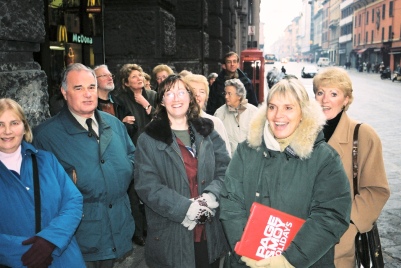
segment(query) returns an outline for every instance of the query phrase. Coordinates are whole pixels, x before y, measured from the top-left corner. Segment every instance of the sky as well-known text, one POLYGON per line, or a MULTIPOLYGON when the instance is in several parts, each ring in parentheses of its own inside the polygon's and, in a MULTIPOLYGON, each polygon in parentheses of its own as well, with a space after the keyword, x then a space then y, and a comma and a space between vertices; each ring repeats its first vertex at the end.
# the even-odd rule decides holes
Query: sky
POLYGON ((270 0, 261 0, 261 4, 260 21, 264 23, 265 39, 265 51, 268 52, 268 47, 276 41, 282 36, 285 29, 291 22, 294 18, 300 14, 301 10, 302 0, 280 0, 276 1, 270 0))

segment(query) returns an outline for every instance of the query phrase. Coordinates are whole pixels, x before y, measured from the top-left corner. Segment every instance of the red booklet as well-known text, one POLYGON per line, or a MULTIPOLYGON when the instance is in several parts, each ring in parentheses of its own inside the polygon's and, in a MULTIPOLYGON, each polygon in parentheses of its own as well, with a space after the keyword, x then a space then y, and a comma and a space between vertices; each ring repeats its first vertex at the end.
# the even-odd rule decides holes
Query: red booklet
POLYGON ((257 260, 259 260, 274 256, 280 255, 289 245, 305 221, 305 220, 283 212, 269 207, 256 202, 254 202, 250 210, 250 215, 249 217, 240 241, 236 245, 234 249, 237 254, 241 256, 245 256, 257 260))

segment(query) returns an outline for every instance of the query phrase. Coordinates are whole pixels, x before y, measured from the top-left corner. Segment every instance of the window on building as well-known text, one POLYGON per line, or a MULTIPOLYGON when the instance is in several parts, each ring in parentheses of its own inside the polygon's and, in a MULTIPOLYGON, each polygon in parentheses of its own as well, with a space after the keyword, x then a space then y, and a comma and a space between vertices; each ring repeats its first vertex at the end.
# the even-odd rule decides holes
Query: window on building
POLYGON ((360 34, 358 34, 358 46, 360 43, 360 34))
POLYGON ((368 25, 369 21, 369 11, 367 11, 366 14, 366 18, 365 25, 368 25))
POLYGON ((371 33, 371 43, 373 43, 374 39, 374 30, 372 30, 371 33))
POLYGON ((361 26, 361 15, 360 13, 358 20, 358 26, 361 26))
POLYGON ((382 19, 385 19, 385 14, 386 6, 384 3, 382 6, 382 19))
POLYGON ((388 39, 391 40, 393 39, 392 32, 392 27, 390 24, 389 28, 388 39))
POLYGON ((355 47, 356 44, 356 35, 354 33, 354 37, 353 40, 354 42, 353 43, 355 47))
POLYGON ((389 17, 393 17, 393 1, 390 1, 389 4, 389 17))
POLYGON ((382 36, 381 40, 384 41, 384 35, 385 31, 383 26, 382 29, 382 36))
POLYGON ((374 23, 374 13, 375 15, 374 11, 374 7, 372 10, 372 23, 374 23))
POLYGON ((368 43, 368 33, 366 30, 365 35, 365 43, 368 43))

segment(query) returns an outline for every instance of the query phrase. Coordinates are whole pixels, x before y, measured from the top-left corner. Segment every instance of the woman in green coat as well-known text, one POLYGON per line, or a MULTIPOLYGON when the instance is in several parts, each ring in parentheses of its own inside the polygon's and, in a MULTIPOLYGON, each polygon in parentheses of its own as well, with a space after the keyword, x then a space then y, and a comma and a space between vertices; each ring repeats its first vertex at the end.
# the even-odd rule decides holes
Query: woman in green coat
POLYGON ((145 206, 148 228, 145 249, 145 257, 147 265, 152 268, 166 267, 175 268, 218 268, 220 259, 227 251, 227 244, 219 218, 219 198, 225 172, 230 159, 225 143, 213 127, 213 123, 210 119, 199 117, 200 108, 196 101, 194 94, 180 76, 170 74, 159 86, 158 98, 159 102, 156 110, 154 119, 148 124, 138 140, 135 156, 135 189, 145 206))
POLYGON ((322 130, 325 120, 322 110, 314 100, 310 100, 304 86, 295 78, 286 78, 277 83, 269 92, 266 102, 267 106, 262 107, 252 120, 247 140, 239 145, 227 169, 221 199, 221 220, 232 250, 240 239, 249 215, 249 211, 253 202, 258 202, 284 212, 306 220, 304 224, 286 250, 280 255, 257 261, 244 257, 240 261, 238 256, 234 254, 230 260, 232 267, 309 267, 334 267, 334 246, 349 226, 351 202, 349 183, 337 152, 325 142, 322 130))

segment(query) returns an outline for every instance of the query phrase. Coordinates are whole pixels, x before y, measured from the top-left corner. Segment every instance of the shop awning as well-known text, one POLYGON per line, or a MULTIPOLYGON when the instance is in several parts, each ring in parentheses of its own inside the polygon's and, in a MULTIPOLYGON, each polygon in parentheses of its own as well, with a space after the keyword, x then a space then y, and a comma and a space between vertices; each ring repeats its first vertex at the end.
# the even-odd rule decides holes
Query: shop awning
POLYGON ((362 54, 363 53, 368 49, 366 48, 362 49, 359 49, 361 50, 357 51, 358 54, 362 54))

